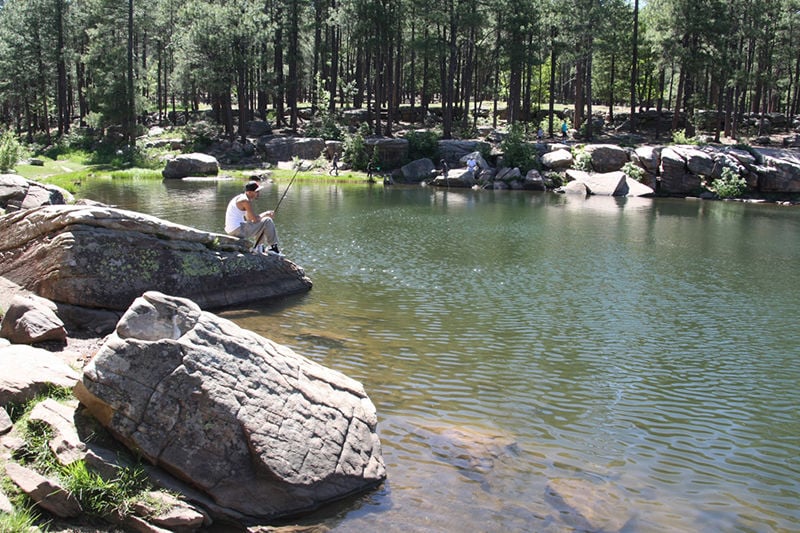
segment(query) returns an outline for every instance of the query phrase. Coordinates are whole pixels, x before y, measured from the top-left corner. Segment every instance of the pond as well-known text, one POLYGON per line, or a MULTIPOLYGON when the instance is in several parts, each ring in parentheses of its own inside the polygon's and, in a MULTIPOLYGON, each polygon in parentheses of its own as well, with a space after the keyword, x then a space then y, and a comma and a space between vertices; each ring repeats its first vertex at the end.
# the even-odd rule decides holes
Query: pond
MULTIPOLYGON (((336 531, 526 531, 621 530, 627 532, 674 531, 792 531, 800 521, 800 329, 797 324, 800 295, 800 211, 791 207, 691 200, 559 196, 547 193, 294 183, 275 217, 285 254, 304 268, 315 284, 311 292, 267 305, 225 311, 219 314, 362 382, 376 406, 388 480, 378 491, 325 508, 301 523, 322 523, 336 531), (568 508, 570 487, 595 506, 591 522, 568 508)), ((93 182, 85 184, 79 195, 220 233, 225 205, 243 186, 239 181, 93 182)), ((287 183, 271 184, 258 201, 261 210, 274 208, 287 183)))

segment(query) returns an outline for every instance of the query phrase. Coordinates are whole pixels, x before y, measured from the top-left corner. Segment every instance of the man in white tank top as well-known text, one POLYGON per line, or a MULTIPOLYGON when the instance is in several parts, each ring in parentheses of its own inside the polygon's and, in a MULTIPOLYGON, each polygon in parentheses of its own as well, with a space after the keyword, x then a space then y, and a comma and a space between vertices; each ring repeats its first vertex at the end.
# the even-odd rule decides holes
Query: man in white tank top
POLYGON ((244 238, 254 237, 255 241, 253 249, 254 252, 268 253, 282 255, 279 250, 277 232, 272 218, 274 211, 266 211, 256 215, 253 206, 253 201, 258 198, 262 187, 258 182, 250 181, 244 186, 244 192, 231 199, 227 206, 225 218, 225 230, 227 234, 237 237, 244 238))

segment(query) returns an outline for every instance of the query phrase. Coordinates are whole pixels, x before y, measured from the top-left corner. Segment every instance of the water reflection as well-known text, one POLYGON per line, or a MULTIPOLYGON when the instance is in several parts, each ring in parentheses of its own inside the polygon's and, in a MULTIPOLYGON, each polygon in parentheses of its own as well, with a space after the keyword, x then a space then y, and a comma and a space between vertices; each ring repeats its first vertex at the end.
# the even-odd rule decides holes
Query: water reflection
MULTIPOLYGON (((795 210, 768 206, 662 199, 576 197, 507 191, 462 191, 405 187, 294 184, 277 218, 285 250, 315 281, 311 293, 262 306, 226 311, 223 316, 363 382, 378 411, 389 480, 379 491, 321 511, 304 522, 321 521, 339 531, 564 531, 611 528, 627 531, 791 531, 800 520, 800 442, 797 302, 800 296, 800 217, 795 210), (596 511, 606 522, 587 526, 569 489, 600 505, 596 511)), ((86 192, 88 196, 205 229, 221 232, 225 202, 242 188, 240 182, 118 184, 86 192)), ((286 184, 276 184, 259 199, 264 210, 275 205, 286 184)))

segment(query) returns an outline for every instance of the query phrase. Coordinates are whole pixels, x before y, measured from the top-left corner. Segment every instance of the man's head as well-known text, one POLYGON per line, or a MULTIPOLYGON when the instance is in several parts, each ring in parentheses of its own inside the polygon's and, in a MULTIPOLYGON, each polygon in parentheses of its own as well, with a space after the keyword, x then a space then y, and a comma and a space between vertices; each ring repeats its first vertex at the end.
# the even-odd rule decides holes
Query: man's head
POLYGON ((259 182, 253 181, 249 181, 244 187, 245 192, 258 193, 263 189, 263 187, 259 182))

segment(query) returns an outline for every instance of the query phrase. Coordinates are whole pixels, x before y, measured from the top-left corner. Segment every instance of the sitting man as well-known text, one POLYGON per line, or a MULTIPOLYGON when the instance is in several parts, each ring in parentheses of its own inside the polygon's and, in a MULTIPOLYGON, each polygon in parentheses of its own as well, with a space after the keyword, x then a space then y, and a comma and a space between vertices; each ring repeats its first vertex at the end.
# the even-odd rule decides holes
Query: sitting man
POLYGON ((255 237, 253 252, 265 252, 265 244, 270 247, 266 252, 282 255, 279 250, 277 232, 272 218, 274 211, 266 211, 257 215, 253 208, 253 201, 258 198, 263 187, 257 182, 251 181, 244 186, 244 192, 231 199, 227 206, 225 220, 225 230, 227 234, 237 237, 244 238, 255 237))

